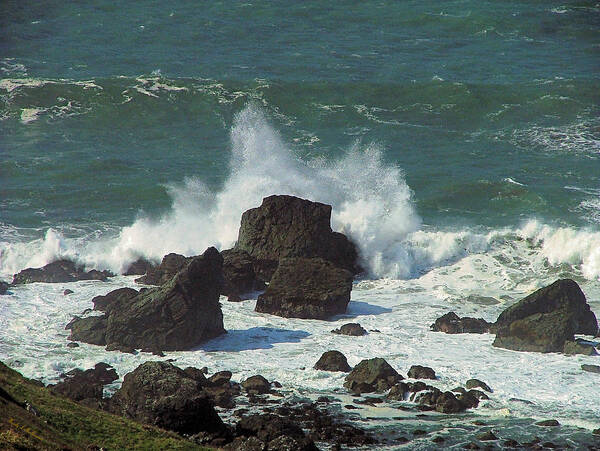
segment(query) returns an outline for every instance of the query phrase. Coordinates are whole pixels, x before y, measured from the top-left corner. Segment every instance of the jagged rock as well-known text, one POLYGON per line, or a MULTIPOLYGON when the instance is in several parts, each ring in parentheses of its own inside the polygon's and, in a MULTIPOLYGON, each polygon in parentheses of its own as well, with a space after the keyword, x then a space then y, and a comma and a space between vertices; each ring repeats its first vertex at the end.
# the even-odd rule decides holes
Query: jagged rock
POLYGON ((139 366, 132 372, 125 375, 121 388, 116 391, 110 401, 109 408, 113 413, 126 416, 137 421, 157 426, 183 434, 194 434, 200 432, 206 432, 224 434, 228 433, 226 427, 219 417, 207 395, 203 392, 194 379, 190 377, 182 370, 167 362, 145 362, 139 366))
POLYGON ((374 358, 362 361, 345 377, 344 387, 353 392, 358 394, 378 391, 381 392, 388 390, 404 378, 382 358, 374 358))
POLYGON ((221 252, 223 259, 223 266, 224 284, 222 294, 228 296, 230 301, 236 301, 241 300, 241 295, 259 290, 264 290, 265 286, 264 282, 258 279, 254 269, 255 261, 246 251, 238 249, 229 249, 221 252))
POLYGON ((101 316, 93 316, 85 318, 75 318, 69 323, 65 327, 66 330, 71 330, 69 340, 77 341, 81 341, 86 343, 104 346, 106 342, 107 315, 103 315, 101 316))
POLYGON ((101 362, 96 364, 94 368, 83 371, 80 369, 75 369, 63 375, 64 379, 63 381, 49 387, 54 392, 76 401, 81 401, 85 399, 92 399, 101 400, 103 396, 103 386, 108 384, 118 379, 116 371, 108 364, 101 362))
POLYGON ((186 257, 182 255, 174 253, 171 253, 164 256, 159 266, 151 266, 147 268, 146 275, 135 280, 136 283, 151 285, 156 285, 160 286, 168 282, 191 261, 194 257, 186 257))
POLYGON ((108 277, 114 276, 110 271, 101 271, 93 270, 86 272, 82 266, 76 264, 70 260, 59 260, 48 264, 41 268, 27 268, 14 275, 12 283, 14 285, 39 282, 50 283, 64 283, 82 280, 95 280, 106 281, 108 277))
POLYGON ((219 295, 222 285, 222 257, 215 248, 208 248, 202 256, 195 257, 172 279, 160 287, 141 291, 135 297, 121 301, 111 307, 108 317, 106 335, 106 342, 134 348, 146 348, 165 351, 174 350, 185 350, 197 345, 203 341, 225 333, 222 314, 219 302, 219 295))
POLYGON ((484 382, 480 380, 476 379, 468 379, 465 385, 468 390, 478 388, 480 388, 485 391, 490 392, 492 392, 492 389, 484 382))
POLYGON ((569 355, 581 354, 590 356, 598 354, 594 346, 590 344, 584 344, 577 341, 566 341, 564 345, 563 352, 564 354, 569 355))
POLYGON ((574 333, 578 334, 595 335, 598 331, 598 325, 596 317, 587 303, 585 296, 576 282, 570 279, 560 279, 550 285, 538 290, 524 298, 502 312, 494 325, 495 331, 507 327, 515 321, 522 320, 536 314, 547 314, 559 311, 566 317, 573 321, 574 333))
POLYGON ((109 312, 112 305, 116 305, 121 302, 131 299, 137 295, 138 291, 134 289, 130 288, 120 288, 110 292, 105 295, 97 296, 92 299, 92 302, 94 305, 93 309, 98 311, 109 312))
POLYGON ((331 350, 322 354, 319 360, 314 364, 314 369, 327 371, 331 371, 348 372, 352 369, 349 365, 345 356, 340 352, 335 350, 331 350))
POLYGON ((403 382, 401 382, 394 385, 386 395, 386 398, 393 400, 402 401, 406 399, 406 397, 409 392, 410 386, 403 382))
POLYGON ((260 207, 250 209, 243 213, 236 248, 247 252, 257 262, 255 269, 260 280, 269 281, 281 258, 292 257, 303 257, 308 258, 319 257, 332 262, 335 266, 346 269, 353 274, 360 272, 357 262, 357 250, 345 235, 332 231, 330 226, 331 206, 287 195, 275 195, 264 198, 260 207))
POLYGON ((536 313, 523 319, 516 320, 498 329, 492 346, 519 351, 542 352, 563 352, 565 342, 574 340, 574 335, 576 328, 576 322, 572 316, 565 315, 561 309, 550 313, 536 313))
POLYGON ((585 371, 589 372, 596 373, 600 374, 600 366, 598 365, 582 364, 581 367, 582 370, 585 371))
POLYGON ((352 287, 352 275, 349 271, 337 267, 322 258, 283 258, 280 262, 266 291, 259 296, 254 311, 286 317, 324 319, 334 315, 344 313, 350 300, 350 294, 352 287))
POLYGON ((476 318, 466 317, 460 318, 455 312, 449 312, 436 320, 430 327, 432 331, 437 331, 450 334, 469 333, 485 333, 489 332, 491 324, 481 318, 476 318))
POLYGON ((153 263, 142 257, 140 257, 135 261, 130 264, 124 272, 123 275, 127 276, 134 275, 145 275, 149 271, 153 270, 156 267, 153 263))
POLYGON ((435 371, 431 368, 418 365, 412 365, 407 374, 409 378, 418 379, 436 379, 435 371))
POLYGON ((263 394, 271 392, 271 384, 267 379, 260 375, 254 375, 241 382, 241 386, 250 394, 263 394))
POLYGON ((341 326, 340 328, 332 330, 331 332, 337 334, 353 336, 362 336, 367 334, 367 331, 358 323, 348 323, 341 326))

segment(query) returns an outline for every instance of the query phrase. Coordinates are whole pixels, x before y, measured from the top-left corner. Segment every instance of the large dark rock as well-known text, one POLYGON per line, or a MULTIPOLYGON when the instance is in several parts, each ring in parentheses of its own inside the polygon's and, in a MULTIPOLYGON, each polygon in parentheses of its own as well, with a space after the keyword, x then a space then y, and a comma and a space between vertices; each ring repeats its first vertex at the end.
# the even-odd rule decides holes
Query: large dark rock
POLYGON ((94 368, 83 371, 80 369, 75 369, 63 375, 63 381, 49 387, 54 392, 76 401, 81 401, 85 399, 90 399, 101 400, 103 397, 103 386, 108 384, 118 379, 116 371, 108 364, 102 362, 97 364, 94 368))
POLYGON ((167 362, 146 362, 139 366, 132 372, 125 375, 121 388, 117 390, 111 399, 109 408, 114 413, 126 416, 139 422, 154 425, 183 434, 192 434, 200 432, 211 432, 226 433, 226 427, 219 417, 207 395, 203 392, 196 381, 182 370, 167 362))
POLYGON ((48 264, 41 268, 28 268, 21 271, 13 277, 12 285, 40 282, 49 283, 65 283, 83 280, 97 280, 104 281, 113 276, 112 272, 92 270, 86 272, 83 266, 75 264, 72 260, 59 260, 48 264))
POLYGON ((138 283, 150 285, 156 285, 160 286, 168 282, 191 261, 193 257, 186 257, 182 255, 174 253, 171 253, 164 256, 159 266, 151 266, 147 268, 146 275, 135 280, 138 283))
POLYGON ((279 265, 266 291, 259 297, 255 308, 257 312, 268 313, 285 317, 324 319, 334 315, 344 313, 350 300, 350 294, 352 287, 352 275, 349 271, 337 267, 330 262, 320 258, 286 258, 281 260, 279 265))
POLYGON ((344 268, 354 274, 358 273, 360 269, 357 264, 357 250, 345 235, 332 231, 330 224, 332 206, 287 195, 276 195, 264 198, 261 206, 243 212, 236 248, 247 252, 257 262, 256 267, 259 278, 268 282, 277 267, 279 259, 289 257, 320 257, 333 263, 340 268, 344 268))
POLYGON ((229 249, 221 252, 223 259, 223 273, 224 279, 223 294, 229 297, 231 301, 241 300, 240 296, 244 294, 259 290, 265 289, 265 283, 257 278, 254 267, 255 261, 246 251, 238 249, 229 249))
POLYGON ((345 377, 344 387, 355 393, 383 392, 389 389, 404 378, 382 358, 374 358, 362 361, 345 377))
POLYGON ((69 323, 65 327, 66 330, 71 330, 69 340, 80 341, 91 344, 104 346, 106 343, 107 315, 103 315, 101 316, 94 316, 83 318, 76 317, 69 323))
POLYGON ((544 314, 559 311, 574 322, 574 334, 596 335, 598 331, 598 325, 596 317, 587 303, 585 296, 576 282, 570 279, 561 279, 548 286, 540 289, 524 298, 502 312, 494 325, 494 329, 498 330, 505 327, 518 320, 522 320, 534 314, 544 314))
POLYGON ((324 352, 314 366, 314 369, 326 371, 348 372, 352 369, 349 365, 345 356, 341 352, 334 350, 324 352))
POLYGON ((516 320, 509 324, 498 329, 493 346, 503 348, 519 351, 540 352, 563 352, 566 341, 573 341, 577 324, 573 317, 565 315, 561 309, 550 313, 536 313, 519 320, 516 320))
POLYGON ((486 333, 489 331, 491 324, 481 318, 464 317, 460 318, 455 312, 449 312, 436 320, 435 323, 430 326, 432 331, 438 331, 450 334, 469 333, 486 333))
POLYGON ((121 346, 159 350, 185 350, 197 345, 203 341, 225 333, 222 314, 218 298, 222 288, 222 257, 216 249, 209 247, 202 256, 195 257, 172 279, 160 287, 142 291, 134 297, 111 307, 107 322, 106 339, 107 344, 118 344, 117 348, 121 346))
POLYGON ((94 306, 94 310, 109 312, 112 306, 117 305, 121 302, 131 299, 137 295, 138 291, 134 289, 125 287, 114 290, 105 295, 97 296, 92 299, 94 306))

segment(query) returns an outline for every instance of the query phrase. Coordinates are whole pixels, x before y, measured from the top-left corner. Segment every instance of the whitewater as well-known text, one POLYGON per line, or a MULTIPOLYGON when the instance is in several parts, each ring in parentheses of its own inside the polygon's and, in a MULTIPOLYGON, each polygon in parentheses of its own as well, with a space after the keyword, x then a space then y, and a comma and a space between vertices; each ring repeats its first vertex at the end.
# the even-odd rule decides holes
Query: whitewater
MULTIPOLYGON (((470 439, 478 430, 464 425, 481 417, 520 440, 531 438, 531 421, 556 417, 564 426, 561 431, 546 433, 575 444, 586 442, 590 430, 598 428, 600 386, 595 375, 581 371, 581 363, 595 364, 597 357, 515 352, 492 347, 493 335, 449 335, 430 332, 429 325, 449 311, 494 321, 499 313, 518 299, 559 278, 570 277, 579 282, 594 312, 600 312, 600 232, 593 229, 553 226, 533 218, 505 228, 476 227, 446 228, 425 224, 416 210, 414 196, 400 167, 384 162, 382 145, 357 142, 335 160, 300 158, 278 133, 260 106, 252 103, 236 114, 230 135, 229 177, 217 191, 193 177, 166 186, 172 200, 170 209, 157 218, 140 213, 132 224, 121 228, 104 224, 78 235, 57 225, 46 230, 41 238, 27 240, 18 228, 4 227, 0 249, 0 275, 4 280, 25 267, 38 267, 62 257, 73 259, 91 268, 108 269, 118 273, 140 256, 158 261, 168 252, 197 255, 212 245, 224 251, 235 244, 242 211, 260 205, 263 197, 273 194, 290 194, 332 205, 332 228, 348 235, 357 245, 365 272, 355 281, 347 313, 327 321, 287 319, 254 312, 256 297, 238 304, 221 300, 227 335, 208 341, 192 351, 167 353, 178 366, 208 367, 210 371, 230 370, 236 382, 256 373, 280 382, 287 397, 315 398, 324 393, 350 403, 352 399, 342 388, 343 375, 315 370, 311 368, 323 352, 335 348, 346 355, 351 366, 366 358, 383 357, 404 376, 411 365, 432 366, 440 378, 432 384, 447 391, 474 377, 486 381, 494 390, 487 402, 466 416, 444 416, 428 423, 392 407, 367 407, 355 413, 355 421, 388 435, 398 427, 397 416, 405 416, 403 423, 470 439), (348 321, 358 322, 370 332, 366 337, 348 337, 329 333, 348 321)), ((102 360, 114 366, 121 377, 155 355, 107 352, 101 347, 81 343, 78 348, 67 348, 66 322, 92 307, 91 298, 123 286, 137 287, 132 277, 118 276, 106 282, 87 281, 63 284, 34 284, 15 287, 0 301, 0 360, 28 376, 50 383, 58 381, 60 374, 76 367, 87 368, 102 360), (65 288, 75 292, 67 297, 62 294, 65 288)), ((107 389, 109 393, 120 385, 121 379, 107 389)))

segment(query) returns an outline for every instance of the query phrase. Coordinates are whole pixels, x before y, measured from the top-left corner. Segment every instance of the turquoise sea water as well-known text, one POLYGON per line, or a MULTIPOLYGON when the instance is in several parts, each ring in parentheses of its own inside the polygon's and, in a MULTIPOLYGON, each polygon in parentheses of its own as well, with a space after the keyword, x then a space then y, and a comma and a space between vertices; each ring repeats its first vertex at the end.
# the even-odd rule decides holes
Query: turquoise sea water
MULTIPOLYGON (((28 266, 40 266, 60 256, 72 257, 92 266, 117 271, 140 254, 157 260, 167 252, 199 253, 212 244, 224 249, 235 242, 240 214, 271 193, 288 193, 333 204, 333 227, 347 233, 357 242, 368 273, 361 289, 366 301, 392 308, 394 301, 382 295, 389 283, 400 292, 423 293, 436 306, 435 315, 447 312, 441 306, 472 293, 513 300, 561 275, 578 279, 596 312, 600 312, 600 7, 596 1, 539 1, 199 2, 20 2, 0 1, 0 277, 8 280, 13 273, 28 266)), ((30 375, 46 376, 77 362, 48 353, 37 367, 33 361, 42 339, 17 358, 30 375)), ((564 413, 590 428, 600 412, 583 408, 595 395, 593 380, 581 400, 568 391, 577 401, 564 413)), ((3 341, 17 343, 22 325, 16 305, 2 311, 11 321, 3 341)), ((550 412, 557 407, 524 382, 520 389, 550 412)), ((557 360, 557 377, 549 385, 562 388, 574 370, 557 360)), ((36 307, 51 298, 54 289, 42 286, 35 289, 36 307)), ((499 310, 467 306, 465 312, 493 318, 499 310)), ((0 357, 10 356, 18 347, 0 347, 0 357)), ((507 388, 505 398, 520 397, 507 388)), ((485 366, 486 374, 495 375, 493 366, 485 366)), ((32 296, 27 290, 14 296, 32 296)))

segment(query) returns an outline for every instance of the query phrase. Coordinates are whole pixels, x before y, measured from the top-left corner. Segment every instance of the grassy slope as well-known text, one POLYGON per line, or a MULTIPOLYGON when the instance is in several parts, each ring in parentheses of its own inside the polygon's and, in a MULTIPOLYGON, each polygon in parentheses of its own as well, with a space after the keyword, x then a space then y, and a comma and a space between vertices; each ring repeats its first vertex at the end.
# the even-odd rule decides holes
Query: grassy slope
POLYGON ((20 404, 27 401, 38 411, 37 417, 19 405, 7 400, 0 390, 0 449, 16 450, 29 449, 69 449, 78 450, 93 445, 109 450, 141 449, 146 450, 200 450, 205 449, 172 433, 153 427, 140 424, 127 419, 92 409, 53 394, 48 390, 27 379, 0 362, 0 388, 20 404))

